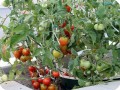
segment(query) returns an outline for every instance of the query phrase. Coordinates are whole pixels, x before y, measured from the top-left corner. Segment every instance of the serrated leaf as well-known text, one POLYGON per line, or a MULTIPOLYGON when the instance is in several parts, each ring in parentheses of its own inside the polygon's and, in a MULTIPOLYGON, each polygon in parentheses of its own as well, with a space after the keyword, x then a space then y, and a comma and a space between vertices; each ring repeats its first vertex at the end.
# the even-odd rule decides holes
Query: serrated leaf
POLYGON ((79 78, 78 83, 81 87, 85 86, 85 81, 81 79, 80 80, 79 78))
POLYGON ((78 55, 77 52, 78 51, 74 51, 76 50, 72 48, 71 51, 72 54, 74 55, 78 55))

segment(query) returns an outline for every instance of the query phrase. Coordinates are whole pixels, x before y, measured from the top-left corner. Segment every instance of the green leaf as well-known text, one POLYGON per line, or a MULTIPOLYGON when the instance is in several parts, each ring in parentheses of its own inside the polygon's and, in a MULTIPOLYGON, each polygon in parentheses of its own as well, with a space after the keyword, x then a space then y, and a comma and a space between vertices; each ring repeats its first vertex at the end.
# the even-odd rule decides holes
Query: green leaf
POLYGON ((93 44, 96 43, 96 37, 97 37, 95 32, 94 31, 90 31, 92 32, 89 32, 89 34, 92 40, 93 44))
POLYGON ((79 78, 78 83, 81 87, 85 86, 85 81, 81 79, 80 80, 79 78))
POLYGON ((75 34, 73 33, 71 37, 70 42, 68 46, 69 48, 75 41, 75 34))
POLYGON ((103 18, 106 13, 106 11, 105 6, 104 6, 101 4, 100 4, 96 12, 96 14, 99 18, 103 18))
POLYGON ((77 52, 78 51, 74 51, 76 50, 72 48, 71 51, 72 54, 74 55, 78 55, 77 52))

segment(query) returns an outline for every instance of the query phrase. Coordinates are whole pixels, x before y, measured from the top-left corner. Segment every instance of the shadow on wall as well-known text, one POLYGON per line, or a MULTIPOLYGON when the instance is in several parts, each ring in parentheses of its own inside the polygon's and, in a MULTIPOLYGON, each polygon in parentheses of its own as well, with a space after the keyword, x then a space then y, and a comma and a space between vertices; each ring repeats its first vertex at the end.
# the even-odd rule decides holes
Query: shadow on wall
MULTIPOLYGON (((1 17, 5 18, 10 12, 10 9, 0 6, 0 16, 1 17)), ((1 39, 4 35, 2 28, 0 28, 0 37, 1 39)), ((7 18, 6 22, 5 20, 5 25, 8 25, 9 23, 9 18, 7 18)), ((0 18, 0 22, 0 24, 3 20, 0 18)))

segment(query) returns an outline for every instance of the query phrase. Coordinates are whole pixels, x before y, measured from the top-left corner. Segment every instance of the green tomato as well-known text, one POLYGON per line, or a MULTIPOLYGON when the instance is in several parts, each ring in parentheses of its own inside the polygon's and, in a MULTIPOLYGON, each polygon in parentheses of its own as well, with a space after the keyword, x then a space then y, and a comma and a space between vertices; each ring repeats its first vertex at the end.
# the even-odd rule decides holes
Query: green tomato
POLYGON ((96 68, 97 71, 100 72, 102 71, 102 66, 98 65, 96 68))
POLYGON ((81 60, 80 64, 80 68, 81 67, 85 69, 89 69, 91 66, 91 65, 90 61, 81 60))
POLYGON ((91 84, 91 82, 87 82, 86 81, 85 86, 90 86, 91 84))
POLYGON ((1 80, 4 82, 8 80, 8 78, 6 74, 4 74, 3 76, 2 74, 1 80))
POLYGON ((104 25, 103 24, 99 24, 98 26, 98 30, 104 30, 104 25))
POLYGON ((95 30, 98 30, 98 24, 95 24, 94 27, 95 30))
POLYGON ((45 29, 43 27, 39 27, 39 31, 41 31, 45 29))
POLYGON ((98 55, 95 55, 95 60, 99 60, 99 59, 98 55))

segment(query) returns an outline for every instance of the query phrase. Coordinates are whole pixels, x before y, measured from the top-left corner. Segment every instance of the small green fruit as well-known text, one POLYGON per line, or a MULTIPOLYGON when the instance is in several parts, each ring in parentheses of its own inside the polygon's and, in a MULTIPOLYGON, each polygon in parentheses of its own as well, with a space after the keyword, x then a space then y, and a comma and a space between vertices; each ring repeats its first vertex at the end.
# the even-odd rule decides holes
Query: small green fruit
POLYGON ((8 78, 6 74, 4 74, 3 76, 2 74, 1 80, 4 82, 8 80, 8 78))

